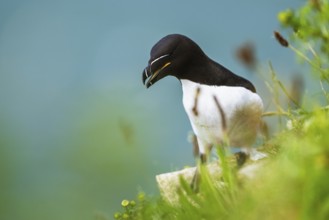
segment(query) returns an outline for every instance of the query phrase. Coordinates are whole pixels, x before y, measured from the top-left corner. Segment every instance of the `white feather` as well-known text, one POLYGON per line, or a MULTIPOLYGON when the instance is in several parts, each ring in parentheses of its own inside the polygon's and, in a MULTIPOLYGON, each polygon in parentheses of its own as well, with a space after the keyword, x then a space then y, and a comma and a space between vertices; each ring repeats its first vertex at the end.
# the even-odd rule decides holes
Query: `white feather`
POLYGON ((216 97, 223 111, 227 127, 226 131, 229 139, 230 146, 239 147, 250 147, 255 140, 261 119, 261 115, 263 110, 263 104, 261 99, 258 95, 243 87, 221 86, 214 86, 204 85, 187 80, 181 80, 183 92, 183 104, 192 126, 194 132, 198 139, 199 149, 200 153, 206 153, 208 147, 218 143, 222 140, 224 134, 222 117, 213 97, 216 97), (199 87, 200 91, 196 102, 196 94, 199 87), (196 108, 198 114, 195 114, 194 107, 196 108))

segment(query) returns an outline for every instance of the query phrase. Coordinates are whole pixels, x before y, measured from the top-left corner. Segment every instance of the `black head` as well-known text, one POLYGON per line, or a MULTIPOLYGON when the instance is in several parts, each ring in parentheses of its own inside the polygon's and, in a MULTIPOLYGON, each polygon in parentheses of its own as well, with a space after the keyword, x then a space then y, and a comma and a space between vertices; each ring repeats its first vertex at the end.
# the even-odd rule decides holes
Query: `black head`
POLYGON ((163 38, 155 44, 151 50, 150 59, 147 66, 144 70, 143 75, 143 82, 147 88, 166 76, 171 75, 176 77, 180 79, 181 77, 186 71, 187 64, 195 63, 196 60, 199 60, 206 56, 205 55, 197 44, 190 39, 185 36, 177 34, 171 34, 163 38))

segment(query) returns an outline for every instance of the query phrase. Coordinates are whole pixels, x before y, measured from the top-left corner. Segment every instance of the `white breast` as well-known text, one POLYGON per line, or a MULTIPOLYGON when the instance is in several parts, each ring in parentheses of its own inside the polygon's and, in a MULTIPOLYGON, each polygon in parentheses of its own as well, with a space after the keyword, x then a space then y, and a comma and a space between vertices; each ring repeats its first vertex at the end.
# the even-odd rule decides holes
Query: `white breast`
POLYGON ((217 143, 222 140, 223 134, 223 119, 214 100, 214 96, 216 97, 224 113, 225 120, 227 125, 227 132, 231 146, 242 147, 248 147, 254 142, 261 119, 261 116, 263 108, 262 100, 258 95, 243 87, 219 86, 213 86, 203 85, 187 80, 181 80, 183 92, 183 104, 186 112, 189 118, 194 132, 197 136, 201 153, 204 153, 204 148, 208 145, 212 145, 217 143), (200 91, 196 100, 196 94, 199 87, 200 91))

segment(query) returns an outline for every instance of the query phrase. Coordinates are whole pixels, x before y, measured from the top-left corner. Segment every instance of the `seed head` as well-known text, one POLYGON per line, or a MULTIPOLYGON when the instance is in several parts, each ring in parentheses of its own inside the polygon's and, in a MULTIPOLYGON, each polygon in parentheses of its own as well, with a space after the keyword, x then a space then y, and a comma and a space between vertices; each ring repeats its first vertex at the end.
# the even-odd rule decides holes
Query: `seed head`
POLYGON ((288 47, 289 45, 288 41, 278 32, 276 31, 274 31, 274 35, 276 39, 280 44, 280 45, 284 47, 288 47))

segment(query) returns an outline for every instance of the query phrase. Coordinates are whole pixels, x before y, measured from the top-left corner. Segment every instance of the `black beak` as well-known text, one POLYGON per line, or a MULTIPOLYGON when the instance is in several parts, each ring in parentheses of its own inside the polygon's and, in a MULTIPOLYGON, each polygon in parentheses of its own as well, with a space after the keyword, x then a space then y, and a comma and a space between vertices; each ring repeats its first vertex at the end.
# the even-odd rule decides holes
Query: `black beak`
POLYGON ((143 80, 143 84, 147 87, 145 88, 149 88, 152 84, 151 80, 147 80, 149 81, 146 80, 150 78, 151 79, 152 74, 150 70, 149 71, 150 67, 149 66, 145 68, 142 75, 143 80))
POLYGON ((161 60, 164 61, 162 60, 170 55, 168 54, 169 55, 164 55, 157 58, 152 61, 144 70, 142 74, 142 76, 143 84, 148 88, 152 85, 157 81, 163 77, 158 77, 162 70, 164 69, 172 63, 168 61, 166 62, 164 62, 164 64, 159 66, 159 63, 156 63, 161 60), (156 69, 155 70, 154 73, 152 68, 156 69))

